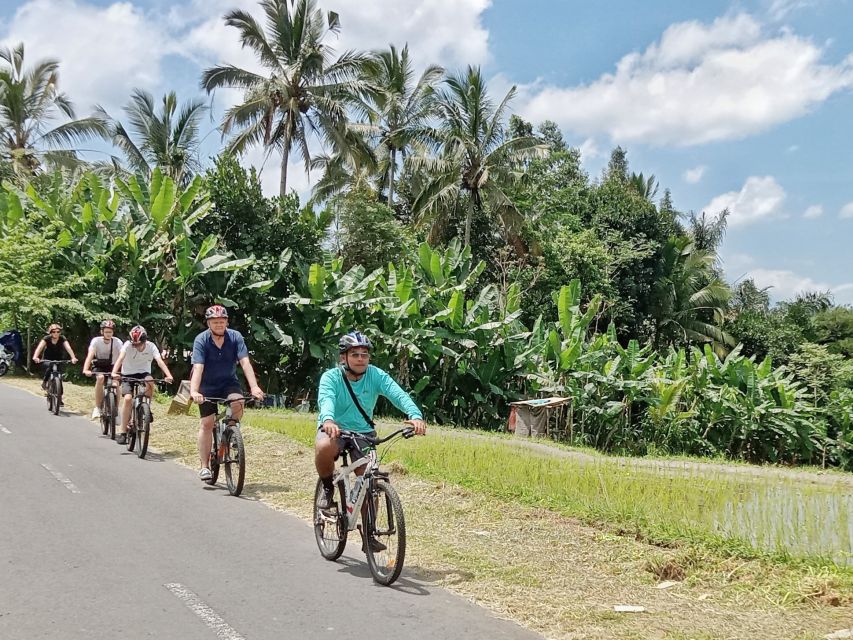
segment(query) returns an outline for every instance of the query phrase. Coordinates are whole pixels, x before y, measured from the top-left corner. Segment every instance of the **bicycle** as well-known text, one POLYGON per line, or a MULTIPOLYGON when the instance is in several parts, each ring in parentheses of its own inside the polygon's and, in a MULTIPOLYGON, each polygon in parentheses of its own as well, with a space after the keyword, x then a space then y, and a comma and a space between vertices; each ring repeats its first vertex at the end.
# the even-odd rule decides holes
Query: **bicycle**
POLYGON ((44 387, 47 393, 47 398, 48 410, 58 417, 62 403, 63 389, 62 378, 62 372, 59 365, 69 364, 70 360, 42 360, 38 363, 49 365, 50 369, 48 380, 44 387))
POLYGON ((149 383, 160 384, 169 384, 164 380, 125 378, 131 388, 132 401, 130 417, 126 437, 126 449, 130 452, 136 451, 138 458, 143 459, 147 452, 150 433, 150 427, 153 420, 150 405, 152 399, 145 395, 144 387, 141 392, 140 389, 149 383))
POLYGON ((401 501, 391 484, 389 474, 380 470, 380 458, 375 447, 399 436, 407 439, 415 436, 414 427, 404 427, 383 438, 374 438, 354 432, 342 430, 339 436, 345 440, 342 463, 333 476, 333 483, 339 495, 339 502, 333 502, 331 510, 323 511, 316 504, 324 490, 322 481, 318 479, 314 500, 314 523, 315 537, 321 554, 326 560, 334 561, 343 553, 349 532, 359 528, 370 571, 376 583, 387 586, 397 580, 403 568, 406 543, 405 521, 401 501), (366 522, 357 526, 367 496, 366 522), (351 451, 360 455, 360 458, 348 465, 348 455, 351 451), (363 476, 357 476, 354 471, 364 466, 363 476), (366 452, 362 447, 362 442, 370 446, 366 452))
POLYGON ((224 465, 226 483, 229 493, 233 496, 239 496, 243 490, 245 475, 245 449, 239 421, 232 417, 231 406, 232 402, 252 401, 254 397, 250 395, 234 399, 205 397, 205 402, 213 402, 217 404, 216 424, 213 430, 213 437, 209 461, 209 466, 212 477, 204 482, 213 487, 217 483, 220 467, 224 465), (226 409, 224 414, 220 417, 219 405, 225 405, 226 409))
POLYGON ((117 401, 116 390, 112 383, 113 377, 111 373, 103 373, 93 372, 92 377, 104 376, 104 393, 102 401, 99 407, 101 413, 100 418, 102 430, 102 435, 111 437, 109 438, 115 441, 116 431, 117 401))

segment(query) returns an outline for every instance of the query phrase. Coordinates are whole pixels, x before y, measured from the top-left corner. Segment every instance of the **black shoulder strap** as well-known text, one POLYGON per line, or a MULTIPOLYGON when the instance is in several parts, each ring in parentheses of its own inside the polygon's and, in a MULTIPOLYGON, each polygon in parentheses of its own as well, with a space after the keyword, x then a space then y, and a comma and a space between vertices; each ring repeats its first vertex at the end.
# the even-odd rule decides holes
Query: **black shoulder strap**
POLYGON ((375 429, 375 424, 362 407, 359 402, 355 394, 343 368, 341 368, 341 374, 345 385, 349 393, 354 404, 368 425, 373 429, 375 429))

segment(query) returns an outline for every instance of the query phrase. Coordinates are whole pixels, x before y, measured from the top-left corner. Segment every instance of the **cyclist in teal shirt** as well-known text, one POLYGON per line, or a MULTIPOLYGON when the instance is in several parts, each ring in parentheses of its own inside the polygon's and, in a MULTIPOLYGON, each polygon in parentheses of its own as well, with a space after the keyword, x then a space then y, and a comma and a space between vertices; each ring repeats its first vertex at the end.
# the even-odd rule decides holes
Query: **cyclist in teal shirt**
POLYGON ((334 498, 333 476, 335 460, 342 450, 342 441, 338 438, 341 429, 375 435, 373 428, 365 419, 356 406, 345 385, 343 375, 347 377, 360 405, 371 419, 379 395, 386 397, 395 407, 408 416, 408 422, 414 426, 416 434, 423 435, 426 431, 426 426, 421 412, 407 393, 382 369, 369 364, 371 341, 360 332, 354 331, 343 336, 339 342, 340 366, 324 371, 320 381, 318 395, 318 432, 315 443, 315 465, 324 487, 324 494, 318 501, 318 507, 322 510, 330 509, 334 498))

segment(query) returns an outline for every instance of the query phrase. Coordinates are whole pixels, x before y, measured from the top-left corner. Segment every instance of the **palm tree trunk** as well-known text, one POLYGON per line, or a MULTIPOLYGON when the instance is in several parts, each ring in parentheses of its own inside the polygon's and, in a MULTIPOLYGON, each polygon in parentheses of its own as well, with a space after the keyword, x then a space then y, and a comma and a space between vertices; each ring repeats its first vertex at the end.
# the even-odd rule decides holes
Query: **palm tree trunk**
POLYGON ((391 149, 388 177, 388 206, 393 208, 394 200, 394 177, 396 165, 396 150, 393 146, 391 149))
POLYGON ((280 185, 280 196, 283 200, 287 194, 287 174, 289 154, 289 145, 286 140, 282 148, 282 152, 280 185))
POLYGON ((470 247, 470 240, 473 212, 479 200, 479 191, 472 191, 469 204, 467 208, 465 226, 464 247, 470 247))

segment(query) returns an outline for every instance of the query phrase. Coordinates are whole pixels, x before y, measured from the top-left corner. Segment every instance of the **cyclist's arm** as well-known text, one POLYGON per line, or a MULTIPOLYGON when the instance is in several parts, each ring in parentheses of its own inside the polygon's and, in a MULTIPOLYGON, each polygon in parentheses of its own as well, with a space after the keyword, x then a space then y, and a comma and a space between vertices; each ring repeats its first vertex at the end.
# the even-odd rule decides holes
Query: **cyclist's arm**
POLYGON ((85 376, 91 374, 91 364, 95 356, 95 348, 90 346, 87 352, 87 356, 86 357, 82 369, 85 376))
POLYGON ((64 348, 65 350, 71 358, 73 360, 77 360, 77 359, 72 347, 71 348, 70 342, 66 340, 64 344, 64 348))
POLYGON ((334 379, 328 372, 324 372, 320 380, 318 392, 318 427, 322 427, 326 421, 335 422, 335 409, 336 387, 334 379))
POLYGON ((259 399, 259 400, 263 398, 263 393, 258 384, 253 367, 248 356, 246 356, 239 359, 239 364, 240 364, 252 395, 259 399))
POLYGON ((190 394, 194 397, 200 395, 200 386, 204 369, 204 364, 198 363, 193 365, 190 382, 190 394))
POLYGON ((161 356, 155 359, 164 376, 167 381, 172 381, 173 377, 166 363, 161 356))
POLYGON ((126 350, 122 349, 119 356, 114 365, 112 371, 112 376, 119 376, 120 374, 121 368, 126 355, 126 350))
POLYGON ((47 345, 45 340, 43 338, 39 343, 33 355, 33 360, 38 360, 43 352, 47 345))
POLYGON ((411 420, 423 420, 423 414, 411 398, 391 377, 387 372, 379 370, 380 393, 384 396, 399 410, 405 414, 411 420))

